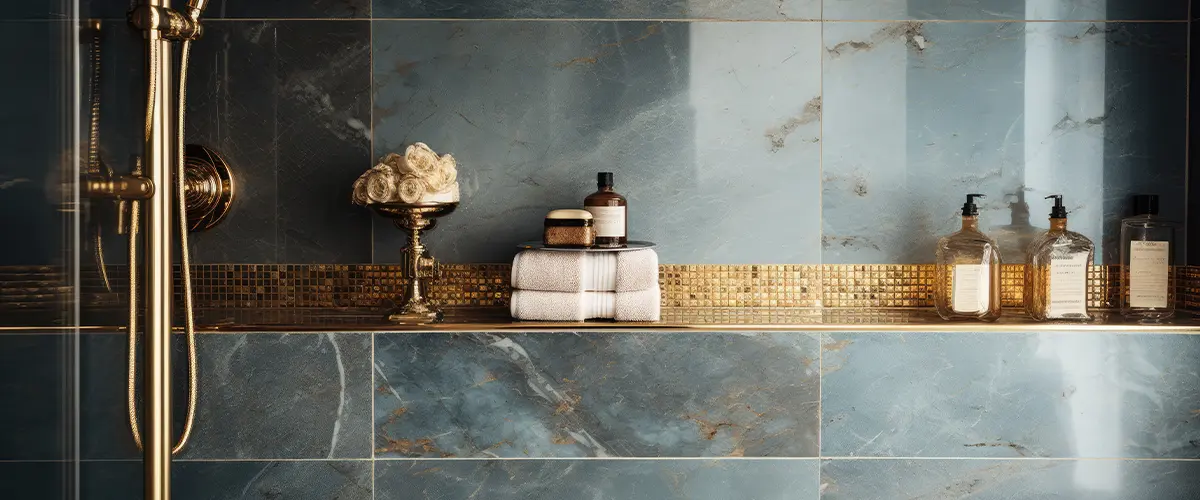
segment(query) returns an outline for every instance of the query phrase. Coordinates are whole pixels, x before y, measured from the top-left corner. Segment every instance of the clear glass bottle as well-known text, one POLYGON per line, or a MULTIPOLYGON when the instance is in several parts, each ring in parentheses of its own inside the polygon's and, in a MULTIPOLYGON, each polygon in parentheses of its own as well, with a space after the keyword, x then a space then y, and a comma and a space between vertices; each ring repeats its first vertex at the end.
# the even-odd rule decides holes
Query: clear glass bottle
POLYGON ((1152 321, 1170 318, 1175 313, 1174 246, 1175 223, 1159 218, 1158 195, 1136 195, 1134 199, 1134 215, 1123 220, 1121 228, 1121 256, 1122 268, 1121 311, 1127 318, 1152 321))
POLYGON ((1008 262, 1024 262, 1027 258, 1027 251, 1030 247, 1034 239, 1045 234, 1045 230, 1031 224, 1029 207, 1025 200, 1025 189, 1021 188, 1015 195, 1015 202, 1009 203, 1010 217, 1010 224, 989 227, 987 233, 998 243, 1001 253, 1008 262))
POLYGON ((1062 203, 1062 195, 1052 195, 1045 198, 1055 200, 1050 216, 1050 229, 1031 243, 1027 251, 1023 294, 1026 312, 1036 320, 1087 320, 1092 319, 1087 310, 1087 280, 1088 268, 1094 261, 1094 245, 1087 237, 1067 229, 1067 212, 1062 203))
POLYGON ((615 192, 613 188, 614 176, 612 172, 601 172, 597 174, 598 191, 586 197, 584 203, 584 208, 594 216, 595 246, 603 248, 619 248, 627 246, 627 201, 625 197, 615 192))
POLYGON ((1000 317, 1001 309, 1000 281, 1001 257, 996 243, 978 229, 978 209, 973 199, 985 197, 980 194, 968 194, 962 210, 962 229, 939 240, 936 253, 934 300, 938 314, 945 320, 968 319, 995 321, 1000 317))

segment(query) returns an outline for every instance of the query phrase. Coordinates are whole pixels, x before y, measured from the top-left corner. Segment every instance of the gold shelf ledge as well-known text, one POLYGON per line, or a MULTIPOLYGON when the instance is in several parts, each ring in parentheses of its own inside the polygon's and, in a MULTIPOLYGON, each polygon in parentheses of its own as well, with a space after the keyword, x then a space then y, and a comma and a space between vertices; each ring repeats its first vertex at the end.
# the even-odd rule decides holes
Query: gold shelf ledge
MULTIPOLYGON (((397 325, 387 321, 384 314, 375 309, 204 309, 197 311, 197 331, 204 334, 248 333, 407 332, 556 332, 591 331, 629 332, 634 331, 777 331, 814 332, 1115 332, 1157 334, 1200 334, 1200 317, 1189 313, 1181 313, 1170 321, 1162 323, 1131 322, 1114 313, 1099 312, 1095 320, 1088 322, 1037 322, 1018 312, 1006 314, 997 322, 991 323, 943 320, 930 308, 862 309, 752 308, 666 308, 663 312, 664 321, 653 323, 620 323, 608 321, 568 322, 528 322, 511 320, 505 308, 459 308, 447 310, 446 322, 429 325, 397 325)), ((124 331, 115 310, 111 318, 99 318, 79 331, 116 333, 124 331)), ((0 326, 0 332, 10 333, 64 332, 74 329, 58 327, 0 326)))

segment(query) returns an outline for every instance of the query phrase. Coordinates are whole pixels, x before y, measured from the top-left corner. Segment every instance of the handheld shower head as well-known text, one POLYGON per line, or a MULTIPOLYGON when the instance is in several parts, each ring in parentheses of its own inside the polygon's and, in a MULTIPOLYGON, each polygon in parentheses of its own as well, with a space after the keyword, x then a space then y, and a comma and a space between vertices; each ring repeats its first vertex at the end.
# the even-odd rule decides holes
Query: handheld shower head
POLYGON ((188 0, 186 9, 186 13, 192 21, 198 21, 207 4, 207 0, 188 0))

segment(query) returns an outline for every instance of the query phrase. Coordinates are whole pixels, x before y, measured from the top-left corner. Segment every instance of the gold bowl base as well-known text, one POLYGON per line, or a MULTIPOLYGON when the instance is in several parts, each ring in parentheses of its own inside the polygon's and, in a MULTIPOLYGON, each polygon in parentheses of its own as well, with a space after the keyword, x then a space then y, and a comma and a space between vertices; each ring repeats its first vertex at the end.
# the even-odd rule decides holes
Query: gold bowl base
POLYGON ((393 219, 397 227, 407 232, 408 244, 402 251, 402 275, 409 281, 402 306, 387 316, 388 320, 394 323, 409 325, 421 325, 441 322, 444 318, 444 313, 426 297, 430 282, 440 277, 440 266, 421 242, 422 232, 433 228, 436 218, 449 214, 457 207, 457 203, 425 203, 421 204, 379 204, 370 206, 382 216, 393 219))
POLYGON ((432 306, 426 301, 411 301, 399 308, 388 316, 388 320, 394 323, 414 325, 433 324, 442 322, 444 318, 444 313, 440 310, 432 306))

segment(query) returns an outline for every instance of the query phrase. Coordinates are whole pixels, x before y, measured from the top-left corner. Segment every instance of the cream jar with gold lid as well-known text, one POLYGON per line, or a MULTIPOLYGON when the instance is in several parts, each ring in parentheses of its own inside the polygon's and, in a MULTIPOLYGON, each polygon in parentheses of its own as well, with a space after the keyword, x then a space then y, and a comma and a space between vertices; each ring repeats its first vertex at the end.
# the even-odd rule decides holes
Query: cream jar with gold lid
POLYGON ((586 210, 578 209, 560 209, 551 211, 545 218, 543 243, 548 247, 563 248, 592 248, 595 244, 595 236, 593 215, 586 210))

